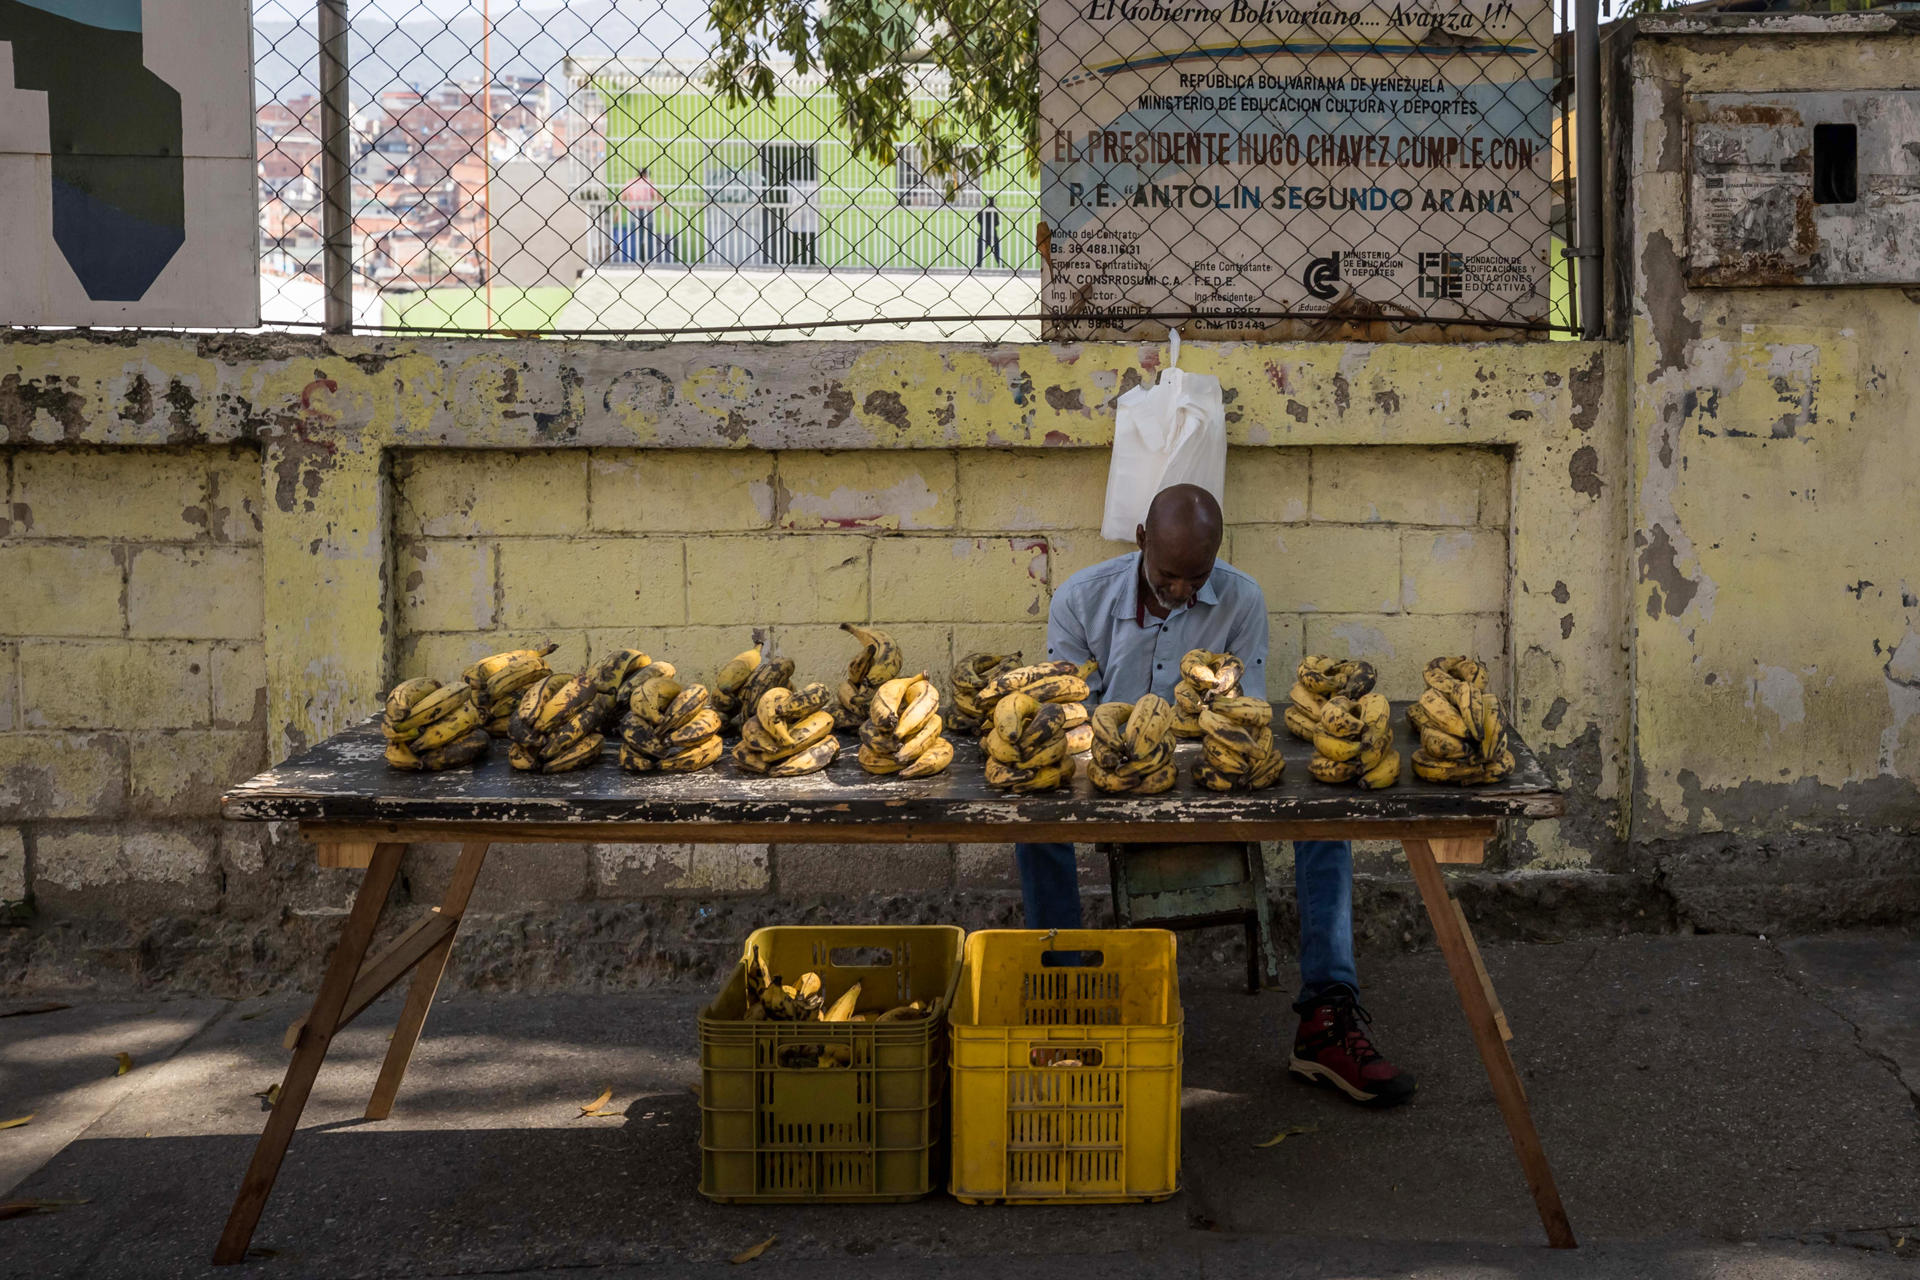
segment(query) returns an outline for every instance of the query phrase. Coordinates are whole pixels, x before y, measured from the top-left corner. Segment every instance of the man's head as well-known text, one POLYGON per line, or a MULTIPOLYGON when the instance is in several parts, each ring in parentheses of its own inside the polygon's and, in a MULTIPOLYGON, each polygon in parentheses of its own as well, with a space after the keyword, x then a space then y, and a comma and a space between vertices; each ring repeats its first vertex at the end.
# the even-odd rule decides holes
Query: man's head
POLYGON ((1219 504, 1207 490, 1196 485, 1180 484, 1161 490, 1152 501, 1144 523, 1137 527, 1136 536, 1142 555, 1143 576, 1157 603, 1167 609, 1188 605, 1210 577, 1222 539, 1223 519, 1219 504))

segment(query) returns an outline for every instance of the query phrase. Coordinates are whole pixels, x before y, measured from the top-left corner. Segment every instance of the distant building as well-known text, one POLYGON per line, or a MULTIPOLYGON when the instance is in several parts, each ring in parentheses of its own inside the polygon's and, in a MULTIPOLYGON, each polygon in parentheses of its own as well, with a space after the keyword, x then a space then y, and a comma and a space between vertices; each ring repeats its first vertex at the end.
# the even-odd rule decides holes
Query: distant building
MULTIPOLYGON (((588 255, 593 264, 652 263, 715 267, 767 267, 901 271, 1039 270, 1033 232, 1038 215, 1037 189, 1018 156, 968 186, 950 192, 910 146, 899 147, 890 165, 857 154, 836 122, 838 107, 822 79, 776 65, 779 89, 771 103, 732 107, 704 81, 704 63, 575 55, 564 64, 576 134, 568 151, 574 198, 591 214, 597 238, 588 255), (633 192, 641 170, 660 198, 659 208, 644 212, 633 192)), ((944 96, 944 83, 929 72, 925 96, 929 106, 944 96)))

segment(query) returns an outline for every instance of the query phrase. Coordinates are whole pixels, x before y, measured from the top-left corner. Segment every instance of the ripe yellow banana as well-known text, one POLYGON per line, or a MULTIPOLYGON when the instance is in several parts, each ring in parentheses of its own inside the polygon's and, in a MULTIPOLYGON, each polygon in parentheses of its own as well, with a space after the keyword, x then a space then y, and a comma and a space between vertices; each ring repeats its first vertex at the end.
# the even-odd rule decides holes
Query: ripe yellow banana
POLYGON ((944 771, 952 762, 954 751, 952 743, 944 737, 939 737, 901 772, 902 778, 916 778, 932 776, 944 771))
POLYGON ((762 662, 762 648, 757 645, 727 660, 720 668, 716 675, 714 685, 720 691, 736 697, 748 679, 762 662))
POLYGON ((1429 688, 1421 696, 1416 705, 1424 712, 1429 723, 1435 728, 1452 736, 1463 738, 1469 736, 1466 721, 1452 701, 1435 689, 1429 688))
MULTIPOLYGON (((716 732, 657 759, 657 766, 660 771, 671 773, 690 773, 707 767, 717 761, 722 752, 722 744, 716 723, 716 732)), ((712 714, 718 720, 717 713, 708 712, 702 714, 712 714)))
POLYGON ((1317 754, 1309 762, 1309 770, 1314 778, 1324 783, 1349 783, 1361 775, 1363 768, 1358 758, 1336 760, 1317 754))
POLYGON ((824 769, 838 756, 840 745, 837 738, 827 735, 807 748, 771 766, 767 771, 770 776, 783 777, 801 776, 824 769))
POLYGON ((1398 783, 1402 762, 1398 751, 1388 750, 1373 764, 1362 772, 1356 781, 1359 787, 1370 790, 1388 787, 1398 783))
POLYGON ((1336 696, 1328 699, 1321 712, 1321 724, 1324 731, 1339 737, 1357 738, 1364 729, 1364 721, 1354 713, 1354 705, 1343 696, 1336 696))
POLYGON ((1334 762, 1350 760, 1360 756, 1363 747, 1359 740, 1336 737, 1323 731, 1313 738, 1316 754, 1334 762))
POLYGON ((1284 725, 1296 738, 1311 742, 1321 729, 1317 714, 1310 714, 1297 705, 1290 705, 1285 708, 1283 717, 1284 725))

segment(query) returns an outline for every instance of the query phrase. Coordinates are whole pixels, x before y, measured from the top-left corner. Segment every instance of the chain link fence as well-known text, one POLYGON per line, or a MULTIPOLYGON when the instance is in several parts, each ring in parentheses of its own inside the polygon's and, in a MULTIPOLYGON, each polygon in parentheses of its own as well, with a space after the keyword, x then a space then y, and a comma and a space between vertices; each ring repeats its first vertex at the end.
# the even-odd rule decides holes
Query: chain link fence
MULTIPOLYGON (((349 177, 334 270, 350 274, 352 327, 364 331, 723 338, 835 337, 1006 340, 1139 334, 1155 323, 1328 337, 1331 322, 1539 335, 1574 329, 1570 221, 1564 22, 1533 23, 1527 52, 1455 52, 1442 17, 1381 23, 1391 6, 1346 2, 1313 29, 1314 53, 1263 50, 1259 67, 1291 64, 1321 90, 1255 86, 1216 106, 1101 98, 1126 78, 1108 67, 1155 55, 1143 45, 1078 49, 1070 73, 1043 67, 1037 128, 1048 194, 1018 145, 992 165, 946 172, 916 145, 860 145, 825 74, 767 55, 761 95, 736 105, 710 82, 715 36, 707 0, 351 0, 338 156, 349 177), (1222 189, 1229 205, 1252 189, 1294 239, 1352 241, 1331 297, 1282 256, 1264 226, 1194 197, 1188 138, 1216 134, 1266 147, 1222 189), (1062 251, 1093 218, 1095 200, 1144 199, 1157 231, 1149 258, 1228 263, 1197 291, 1143 284, 1139 252, 1106 262, 1062 251), (1388 109, 1356 114, 1324 72, 1375 80, 1411 46, 1476 71, 1374 99, 1388 109), (1463 136, 1458 119, 1420 105, 1466 101, 1475 108, 1474 132, 1513 145, 1511 182, 1490 182, 1444 140, 1463 136), (1437 294, 1365 284, 1402 255, 1437 294), (1048 117, 1067 73, 1089 81, 1078 123, 1048 117), (1375 191, 1447 190, 1448 210, 1403 208, 1375 191), (1402 165, 1348 164, 1368 136, 1401 150, 1402 165), (1388 202, 1386 224, 1350 235, 1354 200, 1388 202), (1054 153, 1055 133, 1078 129, 1082 151, 1054 153), (1507 190, 1505 210, 1480 208, 1481 191, 1507 190), (1106 122, 1087 139, 1086 111, 1106 105, 1106 122), (1143 136, 1129 154, 1100 133, 1143 136), (1448 181, 1404 181, 1423 165, 1448 181)), ((328 288, 319 9, 314 0, 254 0, 263 323, 274 328, 322 327, 328 288)), ((969 87, 925 61, 907 79, 916 114, 933 116, 969 87)), ((1205 16, 1182 24, 1194 48, 1248 41, 1247 26, 1205 16)), ((1198 84, 1233 63, 1176 67, 1198 84)), ((1039 13, 1087 13, 1109 0, 1057 7, 1047 0, 1039 13)), ((1041 47, 1069 48, 1067 33, 1047 31, 1041 47)))

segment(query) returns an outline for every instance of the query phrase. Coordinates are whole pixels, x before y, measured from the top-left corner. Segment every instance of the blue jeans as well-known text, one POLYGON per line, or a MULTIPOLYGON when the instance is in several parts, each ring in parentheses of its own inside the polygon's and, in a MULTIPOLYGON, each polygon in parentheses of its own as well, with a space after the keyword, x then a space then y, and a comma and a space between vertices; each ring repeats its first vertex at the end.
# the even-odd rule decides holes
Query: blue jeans
MULTIPOLYGON (((1333 988, 1344 986, 1357 995, 1359 986, 1353 948, 1352 919, 1352 860, 1350 843, 1345 841, 1300 841, 1294 843, 1296 895, 1301 925, 1300 948, 1301 987, 1295 1006, 1300 1009, 1333 988)), ((1083 927, 1074 845, 1061 843, 1016 844, 1015 853, 1020 873, 1027 927, 1039 929, 1083 927)))

